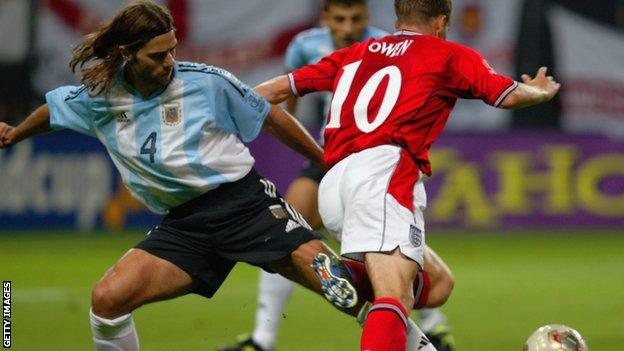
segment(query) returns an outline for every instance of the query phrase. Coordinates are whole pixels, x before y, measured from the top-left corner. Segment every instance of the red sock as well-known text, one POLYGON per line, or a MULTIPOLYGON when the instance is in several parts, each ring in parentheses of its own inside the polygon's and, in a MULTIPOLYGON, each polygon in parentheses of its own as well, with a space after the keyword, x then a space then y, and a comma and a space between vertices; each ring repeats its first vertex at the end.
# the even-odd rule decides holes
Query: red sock
POLYGON ((406 351, 407 335, 406 329, 407 325, 407 312, 400 302, 392 298, 379 298, 374 302, 372 307, 368 314, 363 330, 361 341, 361 351, 406 351))
MULTIPOLYGON (((365 265, 361 262, 349 260, 343 260, 343 263, 349 272, 351 277, 351 281, 357 291, 358 296, 361 300, 372 301, 374 300, 374 295, 371 283, 365 265)), ((413 288, 415 300, 414 309, 419 309, 424 307, 427 303, 430 287, 430 280, 427 272, 421 270, 414 282, 413 288)))
POLYGON ((425 271, 420 271, 414 283, 413 289, 414 293, 415 300, 414 309, 421 309, 425 307, 428 301, 429 294, 431 285, 429 274, 425 271))

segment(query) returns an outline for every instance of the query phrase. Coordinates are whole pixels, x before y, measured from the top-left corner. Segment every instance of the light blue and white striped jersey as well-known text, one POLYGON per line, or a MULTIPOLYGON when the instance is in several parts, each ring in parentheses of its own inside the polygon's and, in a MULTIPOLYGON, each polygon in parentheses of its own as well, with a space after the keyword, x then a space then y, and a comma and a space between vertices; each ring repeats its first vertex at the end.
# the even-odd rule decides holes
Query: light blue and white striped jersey
MULTIPOLYGON (((330 29, 327 27, 318 27, 303 31, 296 35, 290 43, 287 49, 285 61, 285 66, 287 71, 292 71, 308 64, 312 64, 316 63, 325 56, 333 53, 336 49, 332 38, 330 29)), ((359 41, 363 41, 370 38, 379 38, 390 34, 376 27, 368 26, 359 41)))
POLYGON ((207 65, 185 62, 176 62, 173 78, 169 85, 149 97, 143 97, 126 82, 120 74, 114 87, 107 93, 92 97, 84 86, 64 86, 48 92, 46 98, 49 107, 51 127, 55 129, 65 128, 96 137, 103 143, 121 175, 124 183, 134 196, 154 212, 165 213, 171 208, 186 202, 224 183, 235 181, 245 176, 253 166, 254 160, 241 140, 247 142, 257 138, 271 105, 226 70, 207 65))

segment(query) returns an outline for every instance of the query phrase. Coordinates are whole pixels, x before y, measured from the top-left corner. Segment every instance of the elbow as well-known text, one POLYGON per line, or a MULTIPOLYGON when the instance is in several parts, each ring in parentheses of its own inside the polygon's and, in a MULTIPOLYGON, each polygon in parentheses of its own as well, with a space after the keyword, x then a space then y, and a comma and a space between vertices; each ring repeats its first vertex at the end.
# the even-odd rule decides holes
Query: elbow
POLYGON ((278 104, 282 102, 292 94, 290 87, 290 83, 287 76, 283 75, 262 83, 254 88, 256 92, 271 104, 278 104))
POLYGON ((429 295, 425 307, 430 308, 435 308, 441 306, 447 302, 454 288, 455 283, 454 278, 450 271, 445 271, 442 275, 437 281, 433 282, 429 292, 429 295))
POLYGON ((265 132, 270 134, 274 134, 275 130, 274 126, 276 122, 275 121, 275 110, 276 106, 271 104, 269 112, 263 124, 262 129, 265 132))
POLYGON ((278 101, 277 100, 277 95, 271 91, 268 87, 264 86, 259 86, 253 89, 257 93, 268 102, 271 104, 276 104, 280 102, 278 101))

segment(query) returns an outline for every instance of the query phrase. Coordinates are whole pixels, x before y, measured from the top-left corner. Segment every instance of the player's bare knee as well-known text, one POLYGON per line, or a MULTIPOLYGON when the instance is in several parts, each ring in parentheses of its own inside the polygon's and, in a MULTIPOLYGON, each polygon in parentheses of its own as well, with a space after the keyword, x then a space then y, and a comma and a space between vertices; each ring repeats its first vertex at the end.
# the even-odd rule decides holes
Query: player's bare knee
POLYGON ((316 213, 308 215, 308 217, 305 217, 309 225, 315 230, 316 230, 322 227, 324 225, 323 224, 320 216, 317 211, 316 213))
POLYGON ((440 288, 442 291, 441 295, 444 299, 444 304, 452 292, 455 284, 453 275, 452 274, 449 269, 445 269, 441 279, 440 288))
POLYGON ((403 305, 409 311, 411 308, 416 302, 414 296, 411 294, 403 294, 403 297, 399 300, 403 305))
POLYGON ((430 293, 429 297, 425 306, 425 307, 430 308, 434 308, 442 306, 448 299, 450 295, 443 290, 432 290, 430 293))
POLYGON ((399 301, 409 310, 415 303, 415 299, 412 292, 408 289, 403 289, 398 286, 394 287, 388 286, 382 289, 377 289, 375 292, 375 298, 391 298, 395 299, 399 301))
POLYGON ((415 303, 416 302, 413 296, 413 294, 409 293, 400 293, 402 294, 395 295, 397 300, 408 310, 410 310, 415 303))
POLYGON ((445 276, 444 282, 443 284, 444 292, 443 297, 444 295, 444 302, 446 302, 450 296, 454 288, 455 283, 453 275, 449 273, 449 274, 445 276))
POLYGON ((454 287, 454 280, 453 275, 449 273, 442 276, 438 279, 432 287, 427 302, 426 306, 431 308, 434 307, 438 307, 444 304, 449 298, 451 294, 454 287))
POLYGON ((94 314, 103 318, 115 318, 128 313, 132 311, 127 308, 127 299, 109 284, 104 281, 99 281, 92 290, 91 307, 94 314))
POLYGON ((314 258, 317 254, 321 252, 325 252, 324 246, 321 241, 317 240, 311 240, 299 246, 296 250, 291 253, 291 258, 293 262, 298 263, 302 263, 307 265, 311 264, 314 258))

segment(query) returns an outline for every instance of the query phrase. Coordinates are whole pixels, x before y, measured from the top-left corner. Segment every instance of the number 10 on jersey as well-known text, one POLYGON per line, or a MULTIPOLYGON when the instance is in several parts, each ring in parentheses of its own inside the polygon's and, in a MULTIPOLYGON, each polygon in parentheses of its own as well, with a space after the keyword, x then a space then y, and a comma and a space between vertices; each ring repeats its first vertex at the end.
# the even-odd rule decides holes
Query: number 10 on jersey
MULTIPOLYGON (((394 66, 387 66, 374 73, 368 80, 358 94, 353 110, 356 125, 363 133, 370 133, 376 129, 388 118, 398 99, 400 92, 402 81, 402 76, 398 67, 394 66), (377 114, 373 120, 369 122, 368 109, 370 102, 382 81, 387 76, 389 80, 387 87, 383 95, 382 103, 377 114)), ((330 114, 330 119, 326 127, 327 129, 338 128, 341 126, 340 119, 344 102, 350 92, 355 75, 363 60, 359 60, 343 67, 344 71, 337 85, 331 105, 330 114)))

